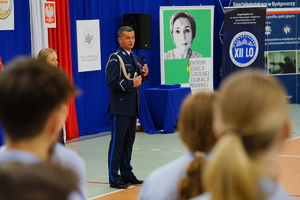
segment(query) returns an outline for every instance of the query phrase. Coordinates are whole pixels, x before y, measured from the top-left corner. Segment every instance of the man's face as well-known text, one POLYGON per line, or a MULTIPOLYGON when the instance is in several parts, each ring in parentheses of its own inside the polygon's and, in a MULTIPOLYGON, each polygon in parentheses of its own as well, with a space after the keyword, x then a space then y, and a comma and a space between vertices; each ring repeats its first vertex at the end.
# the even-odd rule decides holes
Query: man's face
POLYGON ((123 36, 118 38, 118 42, 119 42, 121 47, 126 50, 130 52, 133 47, 135 43, 135 36, 134 31, 128 32, 124 31, 126 32, 123 32, 123 36))

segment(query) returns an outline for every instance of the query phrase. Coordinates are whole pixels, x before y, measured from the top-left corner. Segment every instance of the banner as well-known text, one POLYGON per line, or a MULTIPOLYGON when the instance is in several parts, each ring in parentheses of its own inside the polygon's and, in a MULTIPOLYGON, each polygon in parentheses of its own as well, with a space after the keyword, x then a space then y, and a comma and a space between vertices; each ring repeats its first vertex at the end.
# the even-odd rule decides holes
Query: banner
POLYGON ((266 14, 265 33, 264 63, 266 74, 277 77, 283 84, 286 88, 288 95, 287 97, 291 103, 300 103, 300 87, 298 87, 300 81, 298 77, 300 72, 300 53, 299 49, 300 39, 299 35, 300 31, 299 21, 300 17, 300 8, 298 6, 300 2, 299 0, 287 0, 283 1, 267 0, 233 0, 233 6, 256 6, 260 5, 267 6, 266 14))
POLYGON ((76 21, 77 29, 77 40, 78 62, 78 71, 81 72, 100 70, 101 70, 101 64, 100 43, 100 39, 99 20, 78 20, 76 21))
POLYGON ((15 1, 11 0, 0 1, 0 30, 14 30, 14 2, 15 1))
POLYGON ((264 65, 264 35, 265 31, 266 7, 226 7, 225 10, 224 20, 223 41, 222 68, 222 80, 228 75, 238 70, 246 68, 252 68, 254 67, 263 69, 264 65))
POLYGON ((172 6, 168 7, 160 7, 160 43, 161 65, 161 84, 180 84, 185 87, 190 87, 192 91, 201 90, 206 90, 213 91, 213 26, 214 6, 189 6, 179 7, 172 6))
POLYGON ((51 1, 52 2, 47 1, 49 2, 44 2, 43 5, 43 12, 45 27, 50 28, 56 28, 56 11, 55 2, 51 1))

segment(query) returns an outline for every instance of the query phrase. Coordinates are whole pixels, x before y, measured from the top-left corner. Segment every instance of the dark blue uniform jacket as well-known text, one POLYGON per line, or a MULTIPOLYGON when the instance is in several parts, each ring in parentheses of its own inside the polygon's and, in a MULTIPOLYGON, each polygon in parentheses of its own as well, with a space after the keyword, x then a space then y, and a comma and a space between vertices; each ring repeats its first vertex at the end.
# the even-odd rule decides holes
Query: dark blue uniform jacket
MULTIPOLYGON (((139 111, 139 102, 138 87, 133 88, 133 80, 127 80, 124 75, 120 67, 120 62, 117 56, 118 54, 122 58, 125 66, 127 75, 133 78, 136 71, 137 76, 141 75, 140 68, 137 55, 130 56, 123 48, 119 47, 117 51, 110 56, 106 66, 106 83, 110 90, 110 99, 108 109, 109 113, 122 115, 129 116, 137 116, 139 111)), ((146 81, 149 77, 142 77, 142 83, 146 81)))

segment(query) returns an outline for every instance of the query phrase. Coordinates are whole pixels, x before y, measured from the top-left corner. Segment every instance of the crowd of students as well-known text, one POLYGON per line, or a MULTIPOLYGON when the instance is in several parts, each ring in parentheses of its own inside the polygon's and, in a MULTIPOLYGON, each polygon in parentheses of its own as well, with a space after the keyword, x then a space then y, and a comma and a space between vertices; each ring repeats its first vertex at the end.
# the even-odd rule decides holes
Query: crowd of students
MULTIPOLYGON (((257 70, 239 70, 226 78, 216 92, 195 92, 186 98, 182 106, 178 126, 180 137, 188 150, 186 154, 166 165, 153 171, 145 180, 140 190, 139 199, 144 200, 182 200, 186 199, 203 200, 284 200, 290 199, 278 181, 278 165, 276 157, 291 133, 291 120, 289 116, 289 108, 285 88, 273 77, 265 76, 263 71, 257 70)), ((0 74, 0 121, 5 131, 6 140, 0 151, 0 199, 29 199, 33 200, 44 199, 55 199, 82 200, 86 199, 85 163, 79 155, 58 142, 68 112, 67 107, 68 98, 76 94, 76 90, 67 77, 61 70, 40 59, 30 58, 19 58, 10 62, 0 74)))

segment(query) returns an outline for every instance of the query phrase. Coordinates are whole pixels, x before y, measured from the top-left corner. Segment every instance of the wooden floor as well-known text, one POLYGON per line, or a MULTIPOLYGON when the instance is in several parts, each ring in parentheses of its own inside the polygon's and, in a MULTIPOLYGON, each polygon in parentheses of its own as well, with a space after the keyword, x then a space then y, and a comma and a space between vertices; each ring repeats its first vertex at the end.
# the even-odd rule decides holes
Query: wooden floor
POLYGON ((293 198, 298 199, 300 199, 300 138, 295 138, 297 139, 290 140, 286 142, 286 145, 283 151, 279 156, 280 170, 281 168, 280 176, 280 180, 288 194, 290 194, 293 198))
MULTIPOLYGON (((282 153, 278 156, 281 170, 280 175, 280 179, 285 189, 292 198, 300 200, 300 138, 296 138, 286 142, 286 145, 282 153)), ((138 198, 138 194, 141 186, 133 186, 125 190, 118 190, 111 193, 102 195, 91 199, 94 200, 131 200, 135 200, 138 198)))
POLYGON ((109 194, 104 195, 94 198, 91 199, 96 200, 134 200, 138 199, 138 195, 140 188, 140 186, 133 186, 129 188, 124 190, 120 190, 113 192, 109 194))

